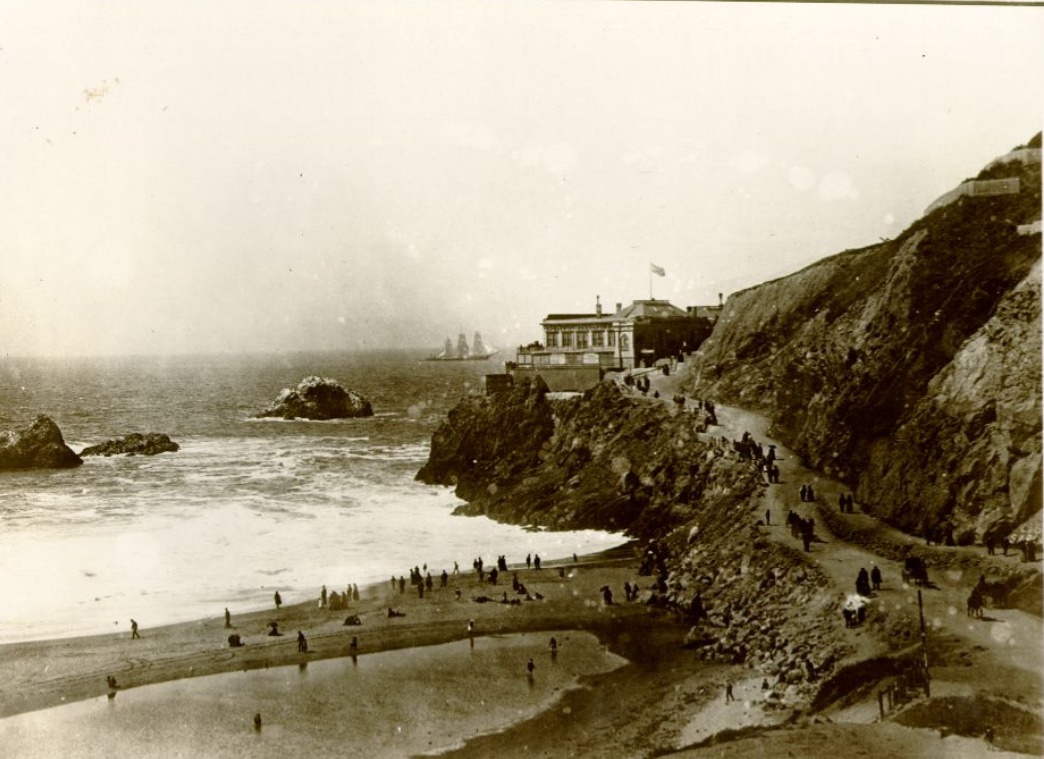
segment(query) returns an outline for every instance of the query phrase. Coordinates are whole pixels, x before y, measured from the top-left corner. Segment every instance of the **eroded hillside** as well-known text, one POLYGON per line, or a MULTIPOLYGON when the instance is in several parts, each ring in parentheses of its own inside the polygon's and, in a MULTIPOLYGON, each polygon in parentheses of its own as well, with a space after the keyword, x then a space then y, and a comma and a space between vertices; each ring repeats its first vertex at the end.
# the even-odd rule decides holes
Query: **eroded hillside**
POLYGON ((995 162, 977 176, 978 180, 1019 179, 1018 193, 987 196, 962 195, 930 212, 894 240, 836 255, 792 275, 732 295, 714 332, 700 351, 690 393, 766 412, 773 419, 773 431, 813 467, 852 485, 865 509, 907 530, 967 542, 1000 525, 1018 523, 1041 508, 1041 422, 1040 233, 1018 228, 1041 218, 1040 150, 1019 152, 1010 160, 995 162))

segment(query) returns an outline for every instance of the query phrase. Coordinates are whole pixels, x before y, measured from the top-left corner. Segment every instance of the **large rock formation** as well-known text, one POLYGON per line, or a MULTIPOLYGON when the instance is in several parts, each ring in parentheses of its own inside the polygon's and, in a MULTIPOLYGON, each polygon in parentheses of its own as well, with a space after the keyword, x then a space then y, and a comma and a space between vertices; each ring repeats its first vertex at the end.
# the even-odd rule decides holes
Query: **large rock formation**
POLYGON ((281 391, 276 400, 270 407, 258 414, 259 417, 274 417, 288 419, 326 420, 347 418, 368 417, 374 415, 371 402, 355 391, 348 389, 335 380, 313 376, 304 378, 295 388, 286 388, 281 391))
POLYGON ((171 440, 166 434, 150 433, 145 434, 133 433, 128 436, 85 448, 81 451, 80 456, 84 457, 99 455, 107 456, 124 454, 131 455, 154 455, 166 452, 175 452, 179 450, 179 445, 171 440))
POLYGON ((56 424, 47 416, 39 415, 29 427, 22 431, 10 431, 0 432, 0 469, 57 468, 65 468, 74 467, 82 463, 82 459, 65 444, 62 433, 56 424))
POLYGON ((999 524, 1018 522, 1041 509, 1041 345, 1040 276, 1041 236, 1018 228, 1040 218, 1041 182, 1039 150, 1014 153, 1014 160, 992 163, 976 180, 1019 179, 1016 193, 987 196, 961 196, 934 209, 892 241, 836 255, 792 275, 731 296, 714 331, 697 356, 699 371, 691 392, 763 411, 773 419, 775 433, 814 467, 852 484, 863 507, 904 529, 920 533, 952 533, 957 542, 970 541, 999 524))
POLYGON ((449 415, 433 436, 429 461, 416 476, 423 482, 455 486, 457 495, 468 502, 460 512, 485 515, 504 521, 563 529, 587 528, 625 531, 641 537, 658 536, 709 511, 732 511, 758 489, 760 480, 748 463, 739 461, 729 447, 701 433, 704 426, 693 415, 673 413, 667 404, 625 394, 612 383, 602 383, 578 398, 550 401, 544 381, 538 377, 531 382, 523 380, 507 392, 464 399, 449 415))

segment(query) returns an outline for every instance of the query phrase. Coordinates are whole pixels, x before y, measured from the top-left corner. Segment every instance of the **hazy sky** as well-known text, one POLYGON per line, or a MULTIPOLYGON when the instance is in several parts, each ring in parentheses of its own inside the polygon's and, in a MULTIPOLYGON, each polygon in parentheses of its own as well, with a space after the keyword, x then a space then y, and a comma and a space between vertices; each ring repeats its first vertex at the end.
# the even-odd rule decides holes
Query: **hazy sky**
POLYGON ((822 257, 899 233, 936 197, 1042 128, 1044 8, 740 3, 517 2, 79 1, 4 0, 0 13, 0 355, 222 352, 410 346, 434 349, 461 327, 502 348, 541 337, 539 322, 548 312, 592 311, 596 293, 607 306, 649 296, 649 262, 667 269, 653 292, 681 306, 716 302, 718 296, 795 270, 822 257))

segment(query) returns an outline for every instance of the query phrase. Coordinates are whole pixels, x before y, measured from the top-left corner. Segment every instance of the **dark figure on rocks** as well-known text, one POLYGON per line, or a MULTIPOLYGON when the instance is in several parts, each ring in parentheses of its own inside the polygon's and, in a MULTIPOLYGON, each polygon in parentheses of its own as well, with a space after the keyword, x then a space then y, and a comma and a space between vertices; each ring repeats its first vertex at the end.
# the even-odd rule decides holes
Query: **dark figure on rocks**
POLYGON ((770 526, 771 524, 771 510, 767 509, 765 513, 765 522, 766 526, 770 526))
POLYGON ((806 490, 807 502, 815 502, 815 495, 814 490, 812 485, 808 485, 806 490))
POLYGON ((807 496, 808 486, 803 483, 800 488, 800 501, 805 502, 808 500, 807 496))
POLYGON ((879 592, 882 580, 882 576, 879 568, 875 564, 870 571, 870 579, 874 590, 879 592))

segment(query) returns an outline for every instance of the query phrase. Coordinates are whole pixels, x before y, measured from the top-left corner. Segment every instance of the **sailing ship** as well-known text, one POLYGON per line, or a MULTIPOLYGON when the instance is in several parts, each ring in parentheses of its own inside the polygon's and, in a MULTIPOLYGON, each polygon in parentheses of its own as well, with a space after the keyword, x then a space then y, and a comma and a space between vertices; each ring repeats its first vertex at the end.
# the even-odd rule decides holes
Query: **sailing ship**
POLYGON ((494 348, 485 346, 480 333, 476 332, 470 347, 463 331, 458 337, 455 349, 450 338, 446 338, 443 349, 440 353, 429 357, 425 360, 432 361, 476 361, 488 359, 499 351, 494 348))

